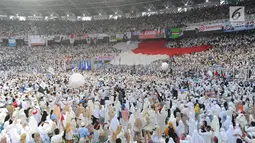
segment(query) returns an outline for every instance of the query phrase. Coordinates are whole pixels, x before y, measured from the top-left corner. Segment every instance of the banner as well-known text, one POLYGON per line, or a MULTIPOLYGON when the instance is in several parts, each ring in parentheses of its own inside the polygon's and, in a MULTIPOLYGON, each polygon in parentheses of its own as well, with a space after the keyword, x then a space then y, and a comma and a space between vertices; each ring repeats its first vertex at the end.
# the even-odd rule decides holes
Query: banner
POLYGON ((45 40, 44 36, 40 35, 30 35, 28 38, 29 42, 28 40, 30 46, 44 46, 46 44, 46 40, 45 40))
POLYGON ((153 39, 160 38, 164 38, 164 31, 159 29, 160 30, 147 30, 140 33, 139 38, 139 39, 143 40, 144 39, 153 39))
POLYGON ((110 42, 117 42, 116 35, 111 35, 109 41, 110 42))
POLYGON ((114 56, 97 56, 96 58, 95 56, 95 61, 109 61, 114 59, 114 56))
POLYGON ((13 47, 17 46, 16 45, 16 39, 10 38, 8 40, 8 46, 13 47))
POLYGON ((60 43, 62 40, 62 35, 55 35, 54 37, 54 41, 58 43, 60 43))
POLYGON ((119 33, 115 35, 117 36, 116 37, 117 41, 119 41, 123 40, 124 33, 123 35, 123 33, 119 33))
POLYGON ((109 35, 105 34, 97 34, 97 39, 105 39, 103 38, 108 36, 109 35))
POLYGON ((133 31, 135 32, 131 32, 131 40, 135 40, 133 41, 139 40, 140 31, 133 31))
POLYGON ((231 22, 229 21, 224 24, 224 32, 232 32, 237 31, 250 30, 255 29, 255 20, 249 20, 251 21, 239 22, 231 22))
POLYGON ((203 25, 205 24, 200 25, 199 30, 199 32, 213 31, 220 30, 223 28, 224 24, 222 23, 215 23, 217 24, 213 24, 203 25))
POLYGON ((181 28, 166 28, 165 30, 166 38, 168 39, 172 38, 170 39, 175 39, 181 37, 183 34, 183 30, 182 32, 181 28))
POLYGON ((85 34, 81 34, 83 35, 75 35, 75 40, 84 40, 92 37, 89 36, 91 35, 85 34))

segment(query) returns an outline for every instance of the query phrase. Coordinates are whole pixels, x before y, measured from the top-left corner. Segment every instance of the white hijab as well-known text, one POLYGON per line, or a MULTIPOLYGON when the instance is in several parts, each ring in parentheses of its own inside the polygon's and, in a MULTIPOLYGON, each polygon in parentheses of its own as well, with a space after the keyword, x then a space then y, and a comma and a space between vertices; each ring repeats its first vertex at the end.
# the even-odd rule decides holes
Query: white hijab
POLYGON ((229 116, 227 116, 227 118, 225 122, 223 124, 224 129, 227 130, 229 129, 230 125, 232 125, 231 117, 229 116))
POLYGON ((234 129, 232 125, 230 125, 229 128, 226 133, 227 133, 227 140, 228 138, 227 143, 234 143, 236 141, 236 137, 234 135, 234 129))
POLYGON ((242 132, 238 124, 237 123, 235 130, 234 129, 234 134, 237 134, 242 136, 242 132))
POLYGON ((194 130, 192 137, 192 143, 204 143, 204 142, 203 138, 199 135, 197 130, 194 130))
POLYGON ((112 118, 110 126, 111 128, 110 127, 111 133, 115 131, 117 128, 119 124, 119 122, 117 118, 117 115, 115 115, 113 119, 112 118))
POLYGON ((192 136, 194 131, 197 130, 197 124, 195 120, 194 119, 190 119, 188 123, 189 127, 189 135, 192 136))
POLYGON ((212 129, 213 127, 214 132, 219 133, 220 128, 219 121, 218 117, 215 115, 214 114, 213 119, 211 125, 212 129))
POLYGON ((193 143, 192 138, 190 135, 187 135, 186 139, 188 142, 189 143, 193 143))
POLYGON ((184 133, 184 129, 185 127, 183 122, 182 121, 181 119, 179 122, 179 124, 176 129, 176 132, 179 138, 181 135, 182 134, 184 133))
POLYGON ((223 128, 220 129, 219 138, 219 142, 222 143, 226 143, 228 139, 228 138, 227 134, 223 128))
POLYGON ((243 114, 239 114, 236 120, 237 120, 237 121, 242 127, 243 129, 248 123, 244 115, 243 114))

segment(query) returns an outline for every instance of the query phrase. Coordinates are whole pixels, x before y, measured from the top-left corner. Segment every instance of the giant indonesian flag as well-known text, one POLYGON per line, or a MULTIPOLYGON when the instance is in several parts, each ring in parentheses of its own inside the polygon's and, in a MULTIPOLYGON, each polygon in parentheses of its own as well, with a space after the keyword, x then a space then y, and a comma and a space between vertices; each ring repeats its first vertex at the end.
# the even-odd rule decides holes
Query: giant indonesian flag
MULTIPOLYGON (((169 48, 166 46, 168 42, 172 42, 172 40, 168 41, 165 39, 161 39, 159 40, 155 39, 153 40, 148 40, 140 41, 142 42, 136 44, 136 49, 135 47, 130 50, 126 50, 130 47, 134 46, 134 42, 127 44, 126 43, 122 44, 124 50, 121 51, 126 51, 121 53, 112 60, 111 59, 111 64, 116 65, 120 65, 118 64, 125 65, 131 65, 129 66, 136 65, 143 65, 147 67, 146 69, 145 67, 143 72, 151 72, 147 69, 153 69, 148 67, 159 68, 160 68, 160 66, 156 67, 155 63, 152 62, 159 60, 164 60, 168 61, 169 58, 176 55, 181 55, 205 51, 211 48, 211 46, 209 45, 204 45, 189 47, 179 47, 169 48), (121 63, 120 61, 121 58, 121 63)), ((178 37, 178 35, 174 35, 173 37, 178 37)), ((179 30, 174 29, 178 31, 179 30)))

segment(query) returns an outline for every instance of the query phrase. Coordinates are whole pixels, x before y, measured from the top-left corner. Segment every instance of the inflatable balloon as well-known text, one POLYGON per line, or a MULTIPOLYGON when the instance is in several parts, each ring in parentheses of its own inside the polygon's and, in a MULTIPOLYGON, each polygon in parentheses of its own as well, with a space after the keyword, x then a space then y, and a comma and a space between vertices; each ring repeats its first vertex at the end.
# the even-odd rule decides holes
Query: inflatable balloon
POLYGON ((71 75, 69 79, 69 85, 68 83, 69 87, 74 88, 78 88, 84 85, 85 83, 85 78, 83 77, 84 76, 78 73, 75 73, 71 75))
POLYGON ((167 70, 169 66, 168 63, 165 62, 161 64, 163 65, 161 66, 162 70, 167 70))

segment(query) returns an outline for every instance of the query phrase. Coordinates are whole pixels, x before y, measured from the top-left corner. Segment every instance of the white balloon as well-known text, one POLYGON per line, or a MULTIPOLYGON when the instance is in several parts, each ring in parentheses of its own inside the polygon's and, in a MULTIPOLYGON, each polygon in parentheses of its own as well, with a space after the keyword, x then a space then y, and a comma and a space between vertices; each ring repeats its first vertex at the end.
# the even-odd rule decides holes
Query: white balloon
POLYGON ((85 80, 84 76, 78 73, 75 73, 71 75, 69 79, 69 87, 74 88, 78 88, 82 86, 84 86, 85 82, 85 80))
POLYGON ((161 64, 163 65, 161 66, 162 70, 167 70, 169 66, 168 63, 165 62, 161 64))

